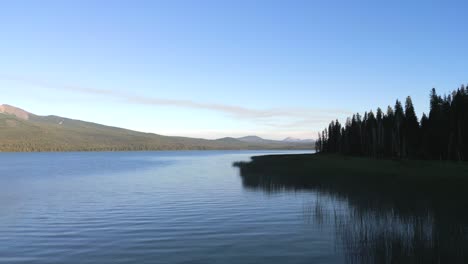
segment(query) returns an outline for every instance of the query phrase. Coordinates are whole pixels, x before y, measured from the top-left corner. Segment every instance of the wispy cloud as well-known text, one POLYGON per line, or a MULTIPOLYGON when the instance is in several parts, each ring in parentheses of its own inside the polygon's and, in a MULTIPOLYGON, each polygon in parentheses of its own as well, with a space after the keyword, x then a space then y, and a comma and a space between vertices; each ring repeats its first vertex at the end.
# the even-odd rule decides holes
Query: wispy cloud
POLYGON ((114 99, 133 104, 163 106, 168 106, 209 110, 226 114, 234 118, 239 119, 250 120, 262 125, 274 128, 301 128, 325 124, 329 121, 338 117, 351 114, 350 111, 342 109, 299 108, 282 108, 256 109, 233 105, 213 103, 200 102, 189 100, 170 99, 147 96, 107 89, 101 89, 65 84, 61 84, 29 77, 0 75, 1 80, 20 82, 37 87, 57 90, 66 91, 105 97, 109 99, 114 99))

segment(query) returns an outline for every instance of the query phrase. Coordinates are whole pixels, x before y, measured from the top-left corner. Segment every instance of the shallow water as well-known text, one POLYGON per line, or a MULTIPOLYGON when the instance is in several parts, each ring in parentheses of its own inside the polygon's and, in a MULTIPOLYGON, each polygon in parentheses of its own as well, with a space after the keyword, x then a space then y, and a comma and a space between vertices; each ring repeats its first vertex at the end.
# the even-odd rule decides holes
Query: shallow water
MULTIPOLYGON (((439 220, 431 211, 403 216, 391 208, 381 209, 363 206, 351 197, 317 189, 297 189, 292 191, 286 188, 273 191, 267 187, 272 184, 265 175, 261 184, 249 185, 244 182, 233 162, 247 160, 252 156, 270 153, 297 153, 289 151, 164 151, 156 152, 70 153, 0 153, 0 263, 347 263, 381 262, 398 263, 395 257, 402 252, 414 256, 410 262, 417 262, 416 245, 424 252, 434 249, 434 238, 440 230, 433 228, 439 220)), ((466 226, 454 225, 458 232, 456 238, 464 239, 466 226)), ((460 242, 453 241, 456 245, 464 245, 460 242)))

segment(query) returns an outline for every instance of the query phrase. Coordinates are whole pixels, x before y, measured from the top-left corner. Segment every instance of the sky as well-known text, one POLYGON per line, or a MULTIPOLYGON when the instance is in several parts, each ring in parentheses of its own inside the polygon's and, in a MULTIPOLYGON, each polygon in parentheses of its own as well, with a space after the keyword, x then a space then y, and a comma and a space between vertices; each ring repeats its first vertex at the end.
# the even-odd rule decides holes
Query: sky
POLYGON ((209 138, 254 135, 275 139, 288 137, 313 138, 333 119, 343 120, 354 113, 394 105, 396 99, 403 100, 410 95, 419 116, 428 110, 429 89, 435 87, 439 93, 447 93, 468 82, 466 66, 468 62, 468 1, 462 1, 248 1, 237 0, 212 1, 196 0, 146 1, 18 1, 3 1, 0 8, 0 103, 13 105, 39 115, 56 115, 159 134, 209 138))

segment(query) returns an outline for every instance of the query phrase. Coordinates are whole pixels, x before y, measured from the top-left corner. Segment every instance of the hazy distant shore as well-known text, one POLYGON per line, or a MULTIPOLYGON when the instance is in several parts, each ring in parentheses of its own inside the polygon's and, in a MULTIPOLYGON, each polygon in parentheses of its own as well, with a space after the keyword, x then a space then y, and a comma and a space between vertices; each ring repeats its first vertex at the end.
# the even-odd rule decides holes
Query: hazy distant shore
POLYGON ((221 151, 225 150, 236 151, 243 151, 247 150, 256 151, 276 151, 274 150, 283 151, 295 151, 293 150, 300 151, 302 150, 307 151, 313 151, 313 149, 304 147, 305 148, 297 148, 291 147, 293 148, 241 148, 243 149, 235 148, 188 148, 184 149, 182 148, 178 149, 174 148, 160 149, 110 149, 104 148, 106 149, 77 149, 57 150, 49 149, 25 151, 16 151, 0 150, 0 153, 57 153, 64 152, 62 153, 73 152, 143 152, 166 151, 221 151))
POLYGON ((315 143, 310 139, 304 139, 286 138, 282 140, 276 140, 264 139, 254 135, 236 138, 228 137, 213 139, 194 138, 175 136, 167 136, 151 133, 147 133, 78 120, 57 116, 39 116, 10 105, 0 105, 0 152, 64 152, 87 151, 141 151, 186 150, 284 150, 304 149, 313 150, 315 143))

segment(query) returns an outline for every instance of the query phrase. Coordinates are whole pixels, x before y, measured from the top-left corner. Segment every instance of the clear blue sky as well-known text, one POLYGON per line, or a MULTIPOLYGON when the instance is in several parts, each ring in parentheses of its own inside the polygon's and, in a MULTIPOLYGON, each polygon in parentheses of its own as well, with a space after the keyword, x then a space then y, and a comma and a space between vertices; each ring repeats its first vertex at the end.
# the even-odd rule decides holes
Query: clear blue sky
POLYGON ((79 1, 4 1, 0 8, 0 103, 12 104, 41 115, 52 114, 155 133, 211 138, 255 134, 269 138, 283 138, 287 136, 311 138, 334 118, 343 118, 355 112, 384 107, 410 95, 419 114, 428 110, 428 92, 433 86, 441 93, 448 92, 468 82, 468 3, 464 1, 320 1, 79 1))

